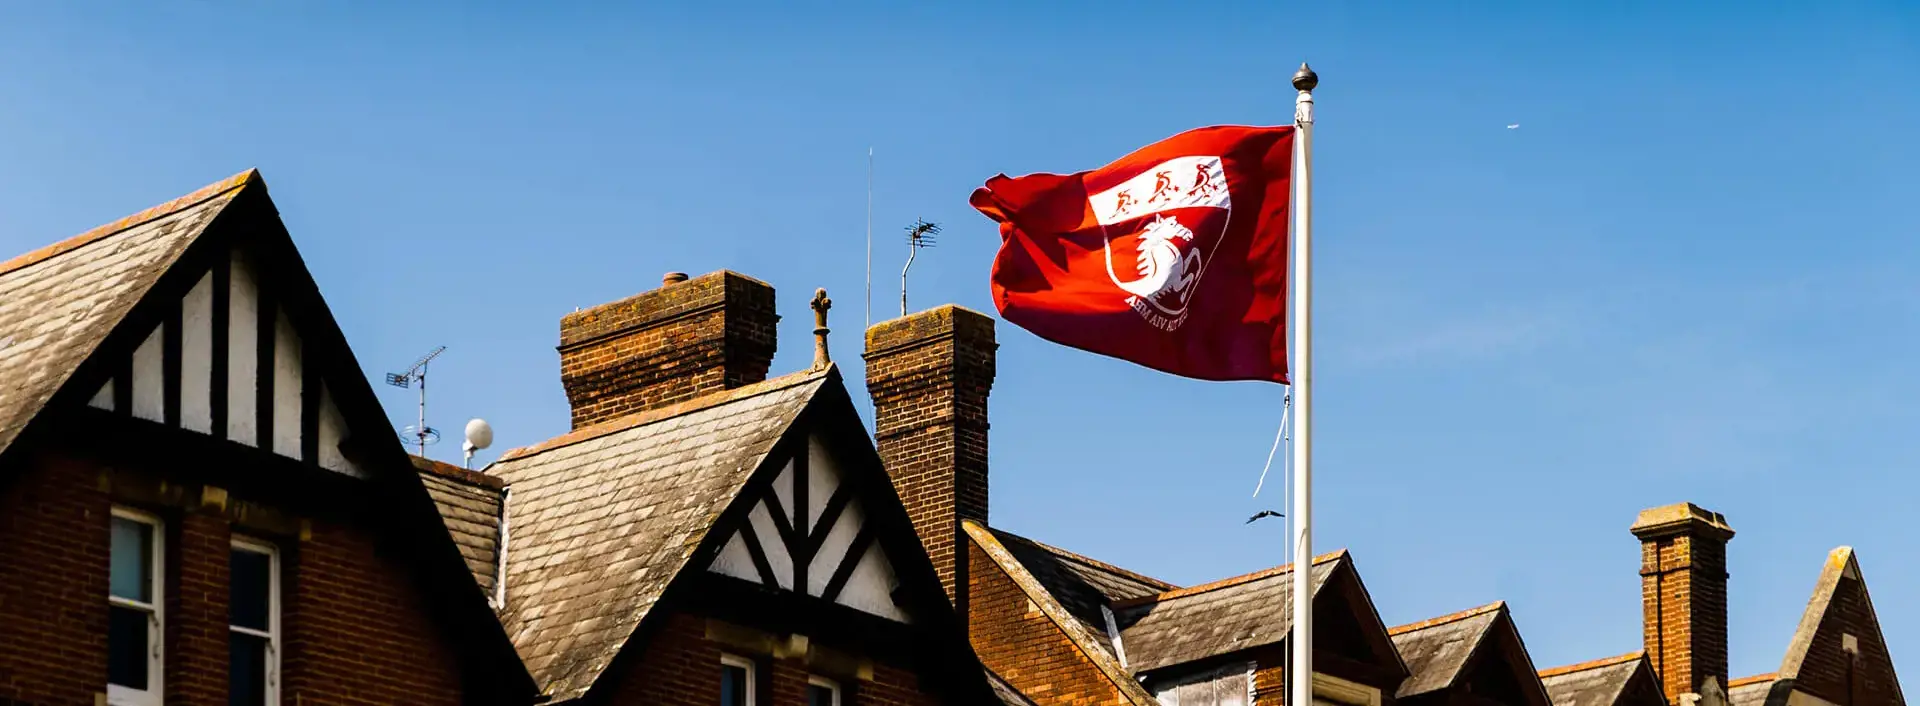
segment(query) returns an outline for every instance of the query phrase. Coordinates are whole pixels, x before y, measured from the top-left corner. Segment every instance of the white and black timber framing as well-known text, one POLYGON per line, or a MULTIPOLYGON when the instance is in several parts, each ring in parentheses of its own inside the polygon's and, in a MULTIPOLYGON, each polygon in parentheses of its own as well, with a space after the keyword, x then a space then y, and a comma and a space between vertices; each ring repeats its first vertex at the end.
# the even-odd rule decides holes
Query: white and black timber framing
POLYGON ((160 305, 159 321, 130 354, 107 368, 113 371, 89 402, 93 407, 235 442, 353 476, 366 478, 367 473, 339 449, 346 436, 345 421, 319 368, 323 353, 310 354, 302 331, 276 294, 272 277, 239 247, 229 247, 198 274, 185 295, 160 305))

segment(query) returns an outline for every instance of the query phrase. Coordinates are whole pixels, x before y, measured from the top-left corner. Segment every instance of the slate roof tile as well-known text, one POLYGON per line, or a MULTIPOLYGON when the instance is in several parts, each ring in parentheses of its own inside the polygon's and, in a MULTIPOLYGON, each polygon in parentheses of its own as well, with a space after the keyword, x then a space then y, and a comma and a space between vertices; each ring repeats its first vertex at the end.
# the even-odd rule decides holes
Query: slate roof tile
POLYGON ((1644 652, 1634 652, 1612 657, 1540 671, 1539 673, 1553 706, 1614 706, 1635 673, 1641 667, 1644 652))
POLYGON ((250 170, 171 201, 0 264, 0 453, 4 452, 22 430, 170 266, 247 184, 258 181, 258 173, 250 170))
POLYGON ((1451 686, 1504 608, 1504 602, 1497 602, 1464 611, 1389 629, 1389 633, 1398 652, 1410 671, 1410 676, 1401 683, 1395 698, 1406 698, 1436 691, 1451 686))
POLYGON ((588 427, 529 448, 511 450, 486 470, 510 484, 507 606, 501 618, 528 668, 547 693, 558 700, 580 697, 593 683, 689 559, 711 525, 829 375, 824 371, 791 375, 588 427))
MULTIPOLYGON (((1151 596, 1118 601, 1112 606, 1129 668, 1137 673, 1281 642, 1291 628, 1291 564, 1189 588, 1169 591, 1151 596)), ((1344 551, 1315 557, 1312 566, 1312 584, 1316 595, 1346 556, 1344 551)))

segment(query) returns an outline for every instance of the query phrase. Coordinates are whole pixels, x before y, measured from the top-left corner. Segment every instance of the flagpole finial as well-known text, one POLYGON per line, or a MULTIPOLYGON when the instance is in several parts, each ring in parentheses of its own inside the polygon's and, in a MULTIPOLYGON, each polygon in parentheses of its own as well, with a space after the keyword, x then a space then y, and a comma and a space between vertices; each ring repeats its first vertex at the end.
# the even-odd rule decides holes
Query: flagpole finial
POLYGON ((1317 75, 1305 61, 1292 78, 1292 84, 1297 90, 1310 92, 1316 88, 1318 80, 1317 75))

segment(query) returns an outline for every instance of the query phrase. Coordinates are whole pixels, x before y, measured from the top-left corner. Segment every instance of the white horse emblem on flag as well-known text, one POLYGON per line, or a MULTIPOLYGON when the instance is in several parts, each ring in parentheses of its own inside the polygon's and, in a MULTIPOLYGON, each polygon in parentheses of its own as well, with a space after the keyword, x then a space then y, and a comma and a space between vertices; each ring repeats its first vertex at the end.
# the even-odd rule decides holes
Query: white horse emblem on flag
POLYGON ((1127 296, 1126 303, 1152 325, 1164 331, 1175 331, 1186 320, 1189 305, 1230 220, 1231 204, 1222 162, 1218 156, 1193 156, 1167 160, 1122 183, 1090 196, 1088 200, 1103 231, 1108 276, 1117 288, 1127 296), (1182 186, 1173 175, 1192 175, 1190 185, 1182 186), (1138 193, 1151 193, 1144 203, 1133 195, 1138 193))

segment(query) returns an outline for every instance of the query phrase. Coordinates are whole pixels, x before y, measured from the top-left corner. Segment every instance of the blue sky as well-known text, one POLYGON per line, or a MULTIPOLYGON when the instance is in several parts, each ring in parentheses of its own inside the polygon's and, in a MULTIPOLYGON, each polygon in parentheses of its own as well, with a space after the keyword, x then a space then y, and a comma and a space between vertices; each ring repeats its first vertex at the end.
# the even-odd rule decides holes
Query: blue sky
MULTIPOLYGON (((0 254, 25 251, 257 165, 369 375, 400 368, 433 345, 450 349, 432 369, 434 422, 451 431, 472 415, 493 420, 502 450, 567 429, 554 349, 561 314, 654 287, 663 271, 741 270, 777 285, 784 322, 775 373, 800 369, 809 359, 807 293, 824 285, 835 299, 833 344, 858 397, 867 147, 877 151, 874 311, 896 313, 902 226, 924 216, 948 231, 914 269, 915 306, 955 302, 985 311, 995 231, 964 199, 991 174, 1087 169, 1178 130, 1214 123, 1283 123, 1291 118, 1287 78, 1303 57, 1317 67, 1318 548, 1351 548, 1386 621, 1397 624, 1505 598, 1541 667, 1639 648, 1638 550, 1626 529, 1639 508, 1689 499, 1726 514, 1739 534, 1730 545, 1732 666, 1735 676, 1775 670, 1829 548, 1856 546, 1897 662, 1920 652, 1919 563, 1913 563, 1920 460, 1920 238, 1919 193, 1920 7, 1878 4, 1483 3, 1474 8, 1347 3, 712 3, 643 7, 191 2, 166 4, 6 3, 0 13, 0 254)), ((1248 498, 1279 419, 1279 386, 1190 382, 1058 347, 1003 323, 992 432, 994 524, 1186 585, 1280 563, 1285 533, 1278 523, 1242 524, 1252 510, 1283 505, 1275 481, 1258 501, 1248 498)), ((398 425, 412 417, 408 393, 381 388, 398 425)), ((433 454, 458 461, 455 439, 433 454)))

